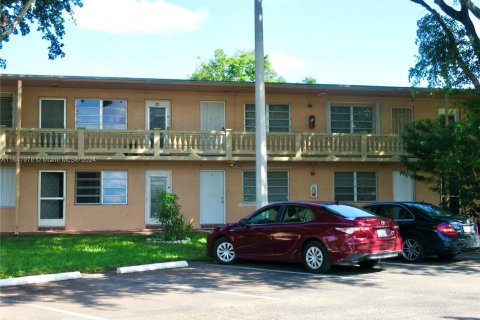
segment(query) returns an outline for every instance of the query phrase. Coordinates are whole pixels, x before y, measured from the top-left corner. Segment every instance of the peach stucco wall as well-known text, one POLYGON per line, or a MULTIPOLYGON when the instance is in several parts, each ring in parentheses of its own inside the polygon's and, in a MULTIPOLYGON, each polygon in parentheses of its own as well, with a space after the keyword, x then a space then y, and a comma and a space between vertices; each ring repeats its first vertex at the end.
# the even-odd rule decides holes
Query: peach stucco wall
MULTIPOLYGON (((39 99, 44 98, 66 98, 66 128, 75 128, 75 98, 126 99, 128 107, 127 125, 129 130, 140 129, 145 129, 145 100, 166 100, 171 102, 171 130, 200 130, 200 101, 224 101, 226 109, 225 114, 227 128, 237 131, 244 131, 244 104, 254 102, 254 94, 232 93, 214 93, 163 91, 147 90, 119 90, 58 88, 24 87, 23 92, 22 127, 29 128, 39 127, 39 99)), ((326 104, 331 103, 355 103, 378 104, 380 108, 380 126, 382 134, 387 134, 391 132, 391 108, 395 106, 408 106, 413 108, 415 120, 437 116, 437 107, 444 105, 443 99, 428 99, 424 98, 402 97, 351 96, 347 97, 339 96, 331 96, 280 94, 267 95, 266 100, 267 104, 282 103, 289 104, 291 108, 291 131, 300 131, 326 132, 326 104), (311 114, 316 118, 316 126, 313 130, 308 128, 308 118, 311 114)), ((1 92, 16 92, 16 88, 3 87, 1 92)))
MULTIPOLYGON (((242 202, 242 171, 254 169, 254 164, 249 162, 240 162, 232 169, 229 164, 220 163, 192 162, 187 163, 154 161, 124 162, 101 162, 90 164, 60 164, 56 163, 34 164, 22 164, 20 186, 21 193, 19 207, 19 232, 32 232, 38 230, 38 178, 40 170, 65 170, 66 174, 66 230, 88 231, 103 230, 136 230, 145 228, 145 170, 168 170, 172 172, 172 191, 179 195, 183 213, 187 219, 194 218, 195 227, 199 227, 200 215, 199 208, 200 170, 225 170, 225 205, 227 222, 238 220, 255 209, 255 204, 242 202), (93 170, 126 170, 128 174, 128 205, 76 205, 74 197, 75 191, 75 171, 93 170)), ((289 174, 289 200, 311 200, 309 190, 311 184, 318 184, 318 197, 314 200, 333 200, 333 172, 338 171, 365 171, 377 173, 377 200, 381 201, 392 200, 392 172, 401 169, 399 164, 353 163, 327 163, 289 164, 277 162, 269 164, 269 170, 287 170, 289 174)), ((15 223, 15 209, 1 209, 1 232, 13 232, 15 223)), ((417 199, 437 203, 436 196, 417 183, 417 199)))
MULTIPOLYGON (((90 164, 74 163, 22 163, 21 168, 19 214, 19 232, 38 231, 38 170, 66 170, 66 229, 83 231, 96 230, 129 230, 145 228, 145 170, 170 170, 172 174, 172 191, 179 195, 183 211, 187 219, 194 218, 195 227, 199 227, 200 179, 200 170, 224 170, 226 182, 225 196, 226 221, 235 221, 254 210, 255 204, 242 202, 242 171, 255 169, 254 162, 239 162, 232 168, 229 163, 205 161, 98 161, 90 164), (75 185, 75 170, 128 170, 128 205, 74 205, 75 185)), ((144 90, 124 90, 23 87, 22 128, 35 128, 39 126, 39 98, 66 98, 66 128, 75 128, 75 98, 126 99, 128 104, 128 130, 145 129, 145 100, 168 100, 171 104, 171 130, 195 131, 200 129, 200 101, 225 101, 226 128, 236 131, 244 131, 244 103, 253 103, 255 94, 229 93, 214 93, 144 90)), ((347 97, 298 94, 267 94, 266 103, 285 103, 291 106, 291 131, 326 132, 326 104, 342 102, 380 104, 380 133, 387 134, 391 132, 391 108, 395 106, 413 106, 415 120, 437 116, 437 106, 443 104, 442 100, 419 98, 377 97, 351 96, 347 97), (309 130, 307 121, 310 114, 316 117, 316 127, 309 130)), ((393 163, 355 162, 268 162, 269 170, 280 169, 289 171, 289 199, 294 200, 309 200, 310 184, 318 184, 318 200, 333 200, 333 175, 335 171, 362 171, 377 172, 377 200, 392 200, 392 173, 401 169, 401 165, 393 163)), ((15 228, 15 208, 0 208, 0 232, 12 232, 15 228)), ((416 199, 438 203, 438 197, 422 185, 416 184, 416 199)), ((16 92, 16 88, 3 87, 1 92, 16 92)))

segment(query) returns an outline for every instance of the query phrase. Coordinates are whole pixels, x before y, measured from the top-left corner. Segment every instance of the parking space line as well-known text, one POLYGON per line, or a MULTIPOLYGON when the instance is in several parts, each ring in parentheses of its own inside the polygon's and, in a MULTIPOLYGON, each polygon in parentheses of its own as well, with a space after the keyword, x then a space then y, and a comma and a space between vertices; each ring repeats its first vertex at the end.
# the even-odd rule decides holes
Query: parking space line
POLYGON ((291 271, 281 270, 269 269, 250 267, 232 266, 228 266, 228 268, 234 268, 250 270, 261 271, 266 272, 264 271, 272 272, 290 274, 298 275, 307 276, 314 278, 336 278, 347 279, 367 281, 381 282, 385 281, 382 279, 378 279, 361 277, 349 276, 348 275, 344 276, 328 274, 315 274, 304 272, 291 271))
POLYGON ((185 290, 191 290, 203 292, 209 292, 219 294, 229 295, 242 297, 258 299, 272 300, 279 301, 284 300, 282 299, 263 295, 259 295, 240 293, 229 291, 224 291, 216 290, 205 288, 196 288, 188 286, 180 286, 175 286, 175 288, 177 288, 185 290))
MULTIPOLYGON (((27 303, 23 303, 20 305, 33 308, 45 310, 53 312, 65 314, 79 318, 85 319, 96 320, 109 320, 109 319, 101 317, 94 316, 81 313, 74 312, 57 308, 45 306, 37 304, 27 303)), ((2 301, 8 301, 20 304, 20 302, 15 300, 9 299, 2 299, 2 301)))
MULTIPOLYGON (((411 263, 413 264, 406 263, 386 262, 382 261, 381 264, 388 265, 403 267, 407 268, 412 267, 418 268, 419 267, 436 268, 441 269, 445 269, 451 267, 460 267, 465 266, 465 264, 461 264, 460 261, 454 264, 436 265, 425 264, 417 263, 411 263)), ((479 268, 480 270, 480 265, 468 265, 473 268, 479 268)))

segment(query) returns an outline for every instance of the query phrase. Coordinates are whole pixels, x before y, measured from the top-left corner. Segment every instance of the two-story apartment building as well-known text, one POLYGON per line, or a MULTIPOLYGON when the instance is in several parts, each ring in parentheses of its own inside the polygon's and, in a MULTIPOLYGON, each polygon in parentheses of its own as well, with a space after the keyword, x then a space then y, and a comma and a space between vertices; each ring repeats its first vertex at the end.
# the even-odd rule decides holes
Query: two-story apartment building
MULTIPOLYGON (((139 230, 157 225, 151 214, 157 205, 154 191, 163 188, 178 195, 187 220, 193 217, 196 228, 237 220, 255 209, 255 127, 254 84, 151 79, 2 75, 0 79, 1 106, 0 139, 0 216, 1 232, 33 232, 52 229, 74 231, 139 230)), ((441 97, 434 97, 423 89, 412 94, 411 88, 292 84, 266 84, 266 105, 269 201, 294 200, 336 200, 359 203, 387 200, 422 200, 438 203, 438 197, 425 187, 400 175, 402 168, 398 157, 403 151, 399 136, 405 124, 416 119, 436 116, 445 102, 441 97)))

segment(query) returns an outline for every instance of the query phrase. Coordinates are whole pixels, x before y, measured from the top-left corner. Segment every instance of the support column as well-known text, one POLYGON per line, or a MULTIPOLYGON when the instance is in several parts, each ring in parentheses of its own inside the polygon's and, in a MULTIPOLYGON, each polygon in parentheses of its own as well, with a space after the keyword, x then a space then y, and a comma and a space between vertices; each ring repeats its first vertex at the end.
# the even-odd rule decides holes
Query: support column
POLYGON ((263 26, 263 17, 262 0, 255 0, 255 100, 256 136, 256 205, 257 209, 267 204, 268 204, 268 192, 267 169, 267 157, 266 134, 265 97, 264 64, 263 26))
POLYGON ((15 235, 19 235, 19 217, 20 195, 20 173, 21 161, 20 157, 21 141, 21 125, 22 93, 22 80, 18 80, 17 89, 17 100, 16 123, 16 160, 16 193, 15 216, 15 235))

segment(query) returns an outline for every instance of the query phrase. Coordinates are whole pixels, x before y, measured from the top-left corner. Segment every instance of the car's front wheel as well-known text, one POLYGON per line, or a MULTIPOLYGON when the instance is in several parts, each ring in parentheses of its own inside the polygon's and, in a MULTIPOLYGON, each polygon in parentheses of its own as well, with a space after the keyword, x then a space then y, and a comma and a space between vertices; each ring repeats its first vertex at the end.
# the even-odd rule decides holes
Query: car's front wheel
POLYGON ((329 271, 331 267, 331 263, 326 249, 323 244, 319 241, 315 241, 308 243, 305 247, 303 251, 302 259, 305 266, 310 272, 317 273, 325 273, 329 271))
POLYGON ((234 247, 232 243, 227 239, 227 238, 224 237, 220 238, 215 241, 213 251, 215 260, 219 263, 222 264, 232 264, 236 261, 236 257, 234 247))
POLYGON ((403 259, 408 262, 419 262, 424 260, 425 258, 424 247, 422 243, 419 239, 412 237, 408 237, 403 240, 402 257, 403 259))

